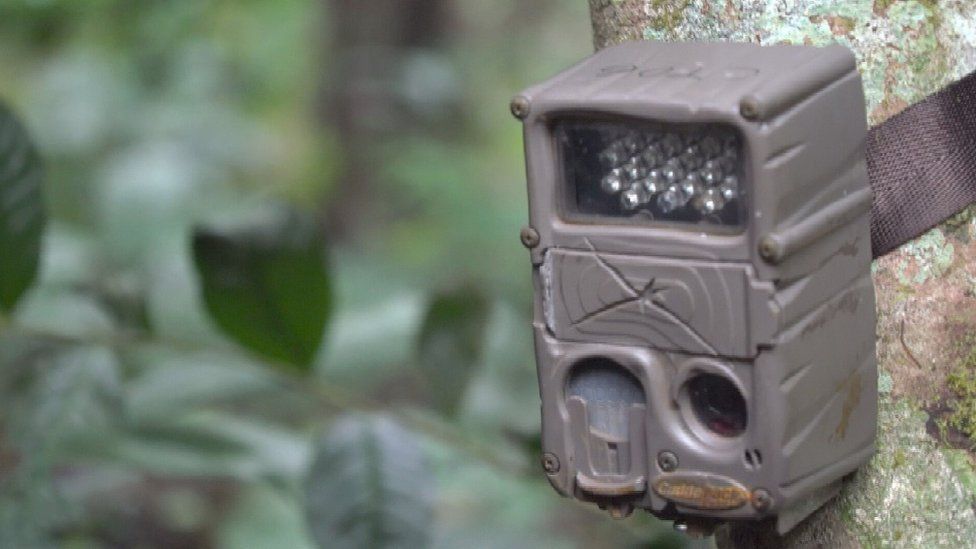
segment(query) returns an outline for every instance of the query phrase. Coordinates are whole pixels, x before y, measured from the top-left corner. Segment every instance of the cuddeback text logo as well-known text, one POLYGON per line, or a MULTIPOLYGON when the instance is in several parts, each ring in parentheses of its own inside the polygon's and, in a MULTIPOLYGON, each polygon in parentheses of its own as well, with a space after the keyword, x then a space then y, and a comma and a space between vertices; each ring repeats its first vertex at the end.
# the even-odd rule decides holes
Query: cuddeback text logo
POLYGON ((627 64, 609 65, 599 69, 596 76, 601 77, 631 73, 636 73, 639 78, 662 78, 704 80, 716 79, 733 80, 742 80, 754 77, 760 73, 759 69, 751 67, 728 67, 717 69, 707 67, 704 63, 698 62, 692 64, 682 65, 666 65, 642 67, 627 64))

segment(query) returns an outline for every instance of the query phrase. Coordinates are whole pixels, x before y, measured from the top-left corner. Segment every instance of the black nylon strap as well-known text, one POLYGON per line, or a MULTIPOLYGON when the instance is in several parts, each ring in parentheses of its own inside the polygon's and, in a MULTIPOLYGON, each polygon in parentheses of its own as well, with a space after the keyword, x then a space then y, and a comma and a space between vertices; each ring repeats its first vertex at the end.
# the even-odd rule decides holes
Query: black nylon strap
POLYGON ((873 257, 879 257, 925 232, 976 201, 976 71, 937 93, 932 95, 869 131, 866 147, 867 166, 871 185, 875 194, 872 209, 871 232, 873 257))

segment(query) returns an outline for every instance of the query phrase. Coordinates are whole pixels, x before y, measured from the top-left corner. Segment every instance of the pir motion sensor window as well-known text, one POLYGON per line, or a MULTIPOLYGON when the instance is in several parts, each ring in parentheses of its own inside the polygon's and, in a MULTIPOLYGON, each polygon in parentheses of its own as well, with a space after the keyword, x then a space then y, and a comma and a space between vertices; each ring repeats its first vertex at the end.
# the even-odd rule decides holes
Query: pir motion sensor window
POLYGON ((693 224, 703 228, 710 226, 716 229, 741 227, 744 217, 742 141, 732 127, 718 124, 686 125, 646 123, 641 124, 582 120, 565 120, 556 124, 554 130, 567 191, 570 213, 641 222, 693 224))

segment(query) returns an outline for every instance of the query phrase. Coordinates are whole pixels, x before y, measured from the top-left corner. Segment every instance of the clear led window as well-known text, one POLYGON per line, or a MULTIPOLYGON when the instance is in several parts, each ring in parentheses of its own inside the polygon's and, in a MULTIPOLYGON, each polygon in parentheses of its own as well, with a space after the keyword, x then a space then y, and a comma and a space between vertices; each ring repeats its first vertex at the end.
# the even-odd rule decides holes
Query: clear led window
POLYGON ((744 219, 742 142, 738 134, 731 126, 717 124, 681 125, 587 121, 565 121, 556 126, 555 133, 571 208, 575 213, 647 221, 671 222, 730 227, 739 226, 744 219))

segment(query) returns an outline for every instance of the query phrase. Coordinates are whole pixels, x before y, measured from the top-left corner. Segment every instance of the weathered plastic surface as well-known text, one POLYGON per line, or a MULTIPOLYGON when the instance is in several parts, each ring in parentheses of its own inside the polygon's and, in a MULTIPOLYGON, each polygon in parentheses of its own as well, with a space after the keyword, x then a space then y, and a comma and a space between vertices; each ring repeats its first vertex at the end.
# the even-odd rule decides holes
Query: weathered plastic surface
POLYGON ((520 94, 530 106, 524 120, 531 226, 539 233, 539 245, 531 249, 536 295, 534 327, 543 419, 543 449, 557 457, 562 467, 548 475, 558 492, 620 510, 634 504, 665 517, 687 516, 746 520, 778 515, 787 529, 837 490, 837 481, 869 458, 873 450, 877 418, 874 293, 870 278, 869 191, 863 155, 866 121, 863 93, 852 55, 845 48, 733 44, 640 42, 610 47, 559 75, 520 94), (748 222, 740 234, 715 234, 676 227, 582 223, 565 215, 563 183, 550 132, 554 121, 578 118, 624 117, 674 123, 726 123, 738 128, 744 143, 748 222), (744 435, 728 438, 710 432, 690 413, 685 382, 697 373, 715 373, 732 381, 746 398, 749 422, 744 435), (616 402, 613 392, 590 391, 596 398, 566 392, 577 365, 594 356, 608 359, 644 389, 643 402, 616 402), (591 408, 612 409, 627 429, 611 435, 593 425, 591 408), (669 451, 679 459, 676 471, 662 471, 657 456, 669 451), (752 498, 759 488, 771 495, 770 504, 759 511, 752 498), (740 113, 743 100, 753 108, 749 120, 740 113))
POLYGON ((774 328, 772 304, 773 285, 757 282, 749 265, 609 254, 590 251, 552 250, 546 255, 547 270, 552 273, 549 289, 543 296, 545 308, 553 312, 546 325, 559 340, 582 341, 644 346, 662 350, 714 356, 755 357, 759 345, 771 345, 774 328))

